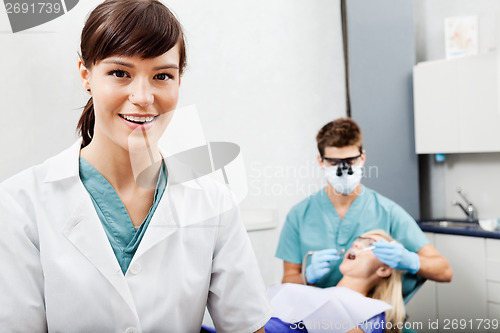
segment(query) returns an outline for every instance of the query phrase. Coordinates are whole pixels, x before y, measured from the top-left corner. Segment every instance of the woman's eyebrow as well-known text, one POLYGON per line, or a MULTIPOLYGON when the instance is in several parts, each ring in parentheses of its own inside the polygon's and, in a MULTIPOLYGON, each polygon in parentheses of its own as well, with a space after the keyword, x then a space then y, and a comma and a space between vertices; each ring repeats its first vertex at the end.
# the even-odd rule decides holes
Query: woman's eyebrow
MULTIPOLYGON (((131 68, 135 68, 136 67, 132 64, 117 60, 105 60, 101 63, 116 64, 131 68)), ((179 66, 175 64, 168 64, 164 65, 156 67, 153 68, 154 71, 165 69, 170 69, 174 68, 175 69, 179 69, 179 66)))

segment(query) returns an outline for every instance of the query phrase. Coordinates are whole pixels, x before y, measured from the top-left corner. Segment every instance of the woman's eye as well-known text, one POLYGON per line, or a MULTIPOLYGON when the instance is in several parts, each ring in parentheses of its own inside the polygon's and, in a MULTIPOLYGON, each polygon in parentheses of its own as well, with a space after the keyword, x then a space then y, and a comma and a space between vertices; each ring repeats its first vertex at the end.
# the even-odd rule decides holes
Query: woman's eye
POLYGON ((124 71, 118 70, 114 70, 110 72, 107 74, 112 75, 118 78, 122 78, 126 76, 127 75, 124 71))
POLYGON ((157 78, 162 81, 165 81, 169 79, 173 79, 173 76, 169 74, 165 73, 162 73, 157 75, 157 78))

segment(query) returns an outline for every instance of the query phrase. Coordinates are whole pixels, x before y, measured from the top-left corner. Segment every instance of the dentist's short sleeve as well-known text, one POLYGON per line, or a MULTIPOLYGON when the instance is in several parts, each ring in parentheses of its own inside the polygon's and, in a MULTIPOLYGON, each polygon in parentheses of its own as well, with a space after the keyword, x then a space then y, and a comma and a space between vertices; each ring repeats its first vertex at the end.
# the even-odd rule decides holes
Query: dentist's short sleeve
POLYGON ((229 332, 234 333, 254 332, 261 328, 271 317, 272 311, 265 286, 247 233, 243 225, 238 205, 231 192, 225 199, 227 204, 230 199, 230 204, 220 216, 220 223, 213 258, 211 278, 207 306, 216 328, 217 333, 229 332))
POLYGON ((396 204, 394 204, 391 210, 392 229, 389 233, 410 251, 417 252, 425 245, 429 244, 429 241, 414 219, 403 208, 396 204))
POLYGON ((296 209, 292 209, 288 214, 282 229, 276 253, 276 257, 277 257, 287 262, 299 264, 302 262, 301 249, 301 243, 299 229, 299 220, 296 213, 296 209))

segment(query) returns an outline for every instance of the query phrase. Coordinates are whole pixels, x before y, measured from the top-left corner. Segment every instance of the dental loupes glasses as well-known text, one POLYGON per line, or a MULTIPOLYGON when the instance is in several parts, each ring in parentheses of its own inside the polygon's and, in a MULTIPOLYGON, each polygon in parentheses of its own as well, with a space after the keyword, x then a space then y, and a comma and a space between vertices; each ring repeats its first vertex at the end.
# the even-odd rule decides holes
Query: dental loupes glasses
POLYGON ((354 173, 352 169, 352 165, 356 162, 358 158, 362 156, 361 152, 359 155, 352 157, 340 159, 338 158, 330 158, 322 156, 322 159, 326 161, 331 165, 333 166, 337 166, 337 169, 336 174, 338 177, 342 176, 343 172, 343 170, 348 170, 346 174, 351 175, 354 173))

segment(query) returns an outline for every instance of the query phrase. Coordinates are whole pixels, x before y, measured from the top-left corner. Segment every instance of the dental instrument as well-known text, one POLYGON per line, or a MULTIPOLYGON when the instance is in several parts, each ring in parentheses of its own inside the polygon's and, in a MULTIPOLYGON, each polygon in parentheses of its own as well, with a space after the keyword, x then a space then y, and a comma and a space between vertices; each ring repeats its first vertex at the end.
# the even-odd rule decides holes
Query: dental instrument
MULTIPOLYGON (((311 256, 318 251, 310 251, 305 254, 305 255, 302 262, 302 276, 303 284, 306 285, 307 285, 306 272, 307 261, 310 255, 311 256)), ((339 256, 338 260, 339 258, 340 260, 340 255, 344 254, 346 252, 344 248, 343 248, 334 255, 339 256)))
POLYGON ((361 252, 368 251, 375 249, 375 246, 373 245, 356 251, 354 251, 355 256, 356 255, 361 252))

